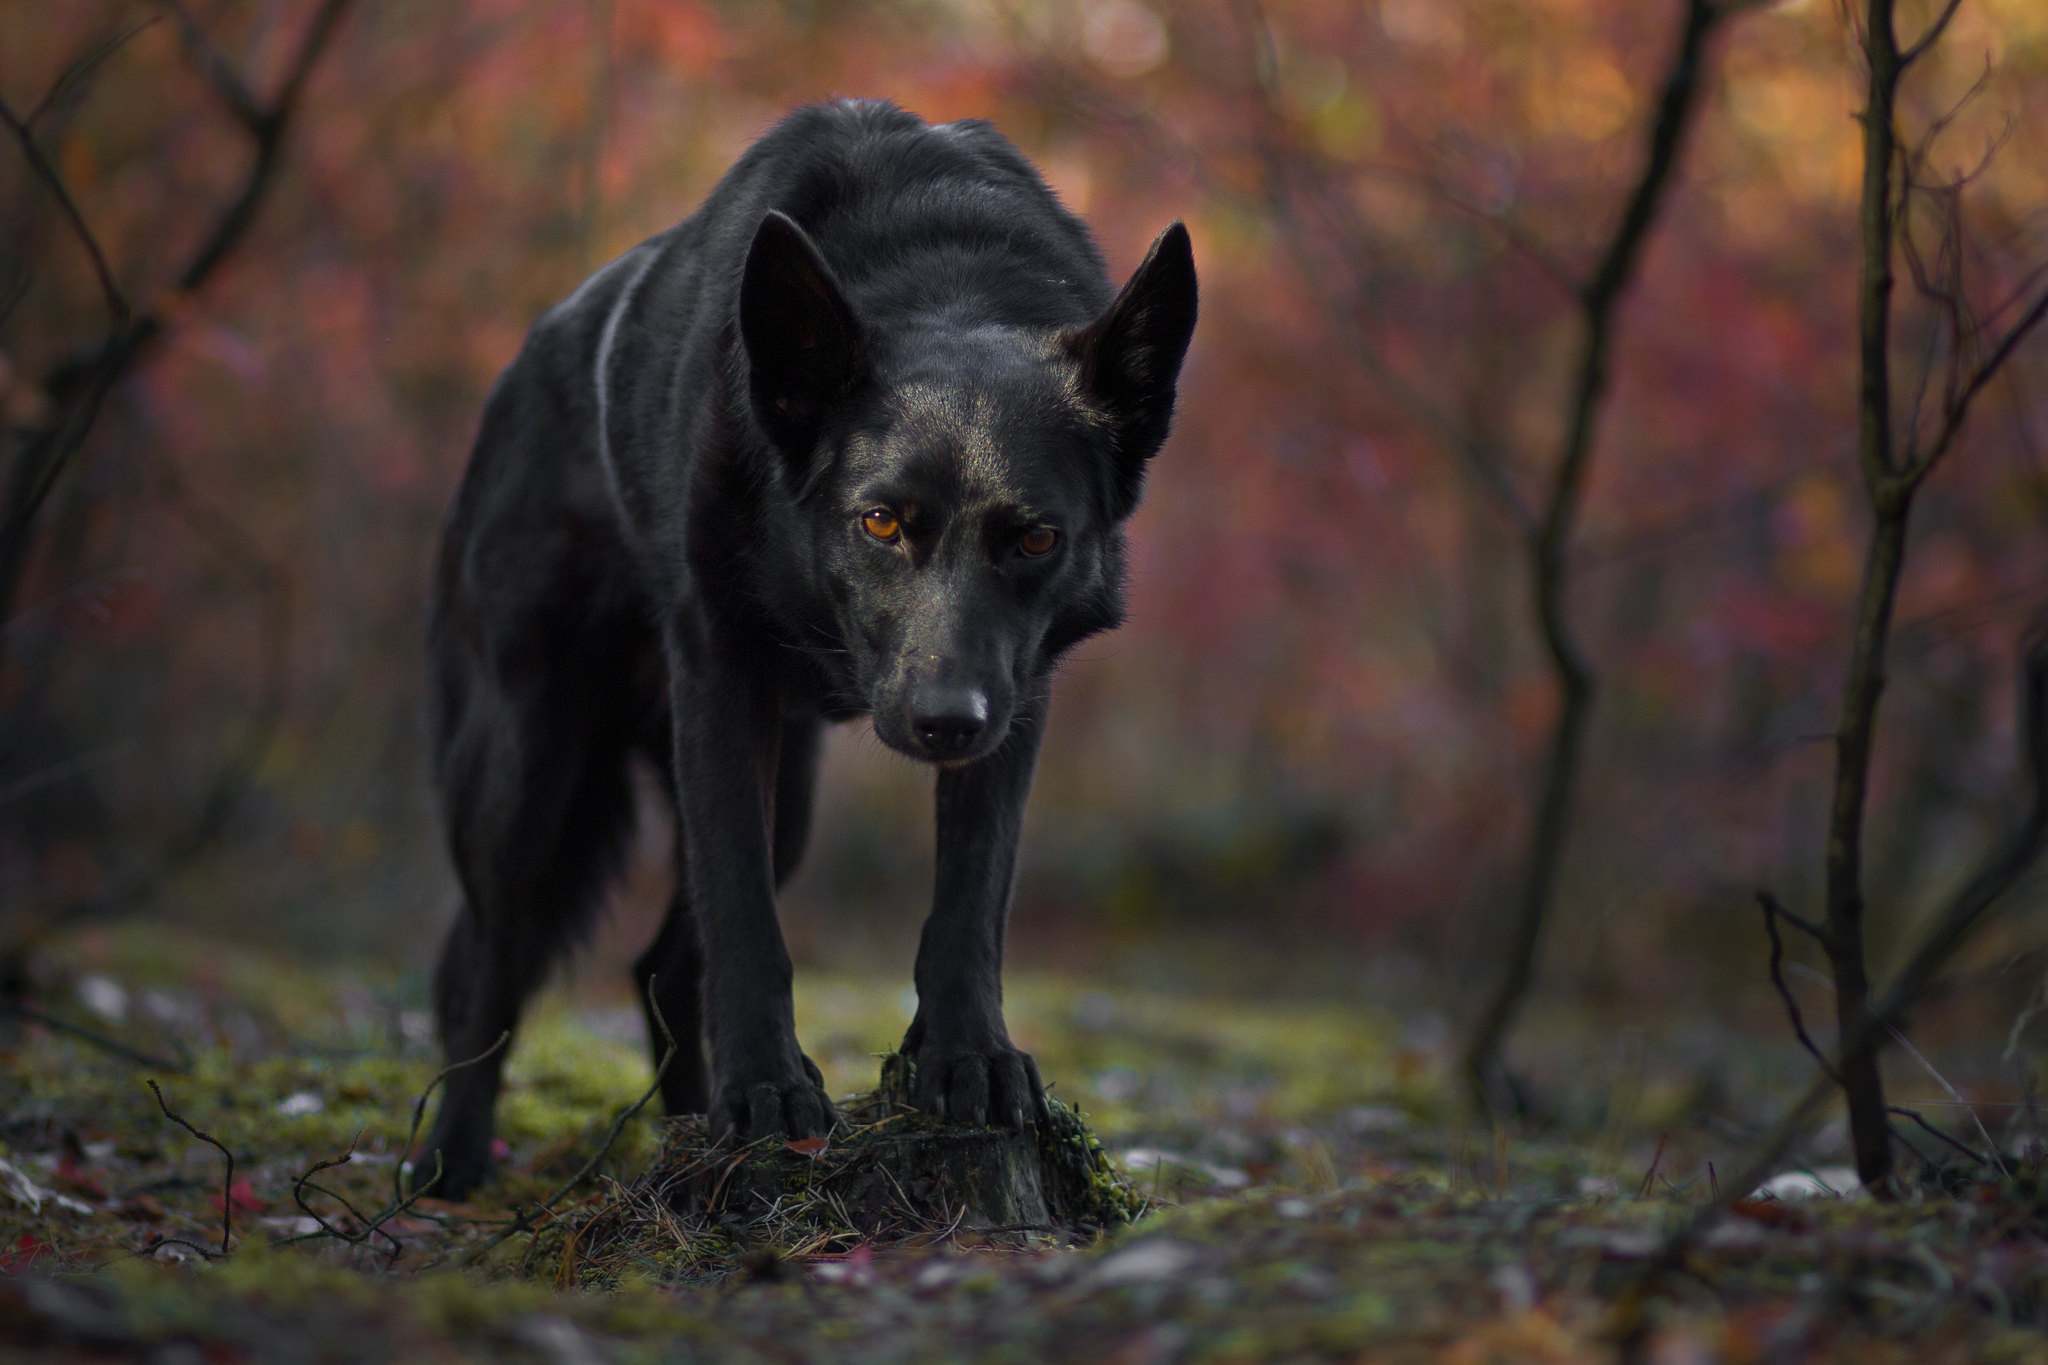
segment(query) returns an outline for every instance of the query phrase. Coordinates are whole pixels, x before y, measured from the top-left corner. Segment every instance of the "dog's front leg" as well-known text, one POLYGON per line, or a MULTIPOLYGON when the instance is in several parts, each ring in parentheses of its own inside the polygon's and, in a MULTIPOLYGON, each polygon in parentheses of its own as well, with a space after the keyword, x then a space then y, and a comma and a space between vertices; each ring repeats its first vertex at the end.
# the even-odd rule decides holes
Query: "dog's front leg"
POLYGON ((711 1062, 710 1118, 713 1134, 750 1141, 777 1133, 798 1137, 825 1135, 834 1118, 817 1069, 799 1048, 794 1029, 791 964, 776 915, 769 829, 780 727, 772 688, 734 659, 732 650, 676 647, 671 670, 678 800, 684 845, 682 868, 700 927, 705 963, 704 1015, 711 1062))
POLYGON ((934 904, 923 931, 914 973, 919 1005, 902 1050, 916 1065, 913 1103, 927 1112, 964 1123, 1020 1126, 1045 1112, 1044 1092, 1033 1060, 1011 1044, 1002 1013, 1001 969, 1005 930, 1014 883, 1018 843, 1047 704, 1042 697, 1021 708, 1003 745, 979 763, 939 771, 936 793, 937 857, 934 904))

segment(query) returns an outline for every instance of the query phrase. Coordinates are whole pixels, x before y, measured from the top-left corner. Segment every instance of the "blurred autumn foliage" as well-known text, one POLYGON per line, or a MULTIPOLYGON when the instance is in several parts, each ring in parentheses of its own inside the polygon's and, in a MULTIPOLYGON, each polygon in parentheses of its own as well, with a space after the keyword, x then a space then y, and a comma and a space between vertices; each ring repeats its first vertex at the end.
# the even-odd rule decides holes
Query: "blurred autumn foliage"
MULTIPOLYGON (((35 132, 128 295, 170 319, 43 510, 0 675, 0 897, 12 933, 88 910, 159 862, 262 716, 267 660, 281 650, 285 709, 216 840, 150 889, 155 903, 324 949, 424 950, 452 902, 422 788, 417 653, 425 564, 485 392, 535 316, 604 260, 689 212, 737 152, 791 104, 835 94, 885 95, 933 120, 988 117, 1031 155, 1123 273, 1169 218, 1192 228, 1205 297, 1180 419, 1135 532, 1132 622, 1067 671, 1036 799, 1018 915, 1020 951, 1148 943, 1196 927, 1283 942, 1336 932, 1354 959, 1403 961, 1465 993, 1493 972, 1557 697, 1533 621, 1518 510, 1541 505, 1578 343, 1579 290, 1633 183, 1680 5, 1619 0, 1185 0, 617 1, 357 6, 312 74, 271 195, 245 242, 200 291, 168 293, 181 262, 247 171, 248 142, 168 18, 138 3, 0 7, 0 95, 25 110, 93 43, 144 25, 44 112, 35 132)), ((1867 519, 1854 453, 1859 70, 1853 36, 1837 8, 1807 0, 1742 13, 1712 36, 1693 131, 1614 324, 1610 390, 1573 536, 1569 608, 1599 680, 1544 978, 1581 996, 1695 1003, 1762 987, 1753 886, 1816 899, 1833 724, 1867 519)), ((2017 634, 2048 593, 2048 345, 2036 336, 2005 368, 1920 502, 1888 676, 1869 840, 1874 952, 1979 850, 2012 803, 2012 664, 2017 634)), ((1959 202, 1969 295, 1994 318, 2048 260, 2048 10, 2035 0, 1972 0, 1901 108, 1945 177, 1982 166, 1959 202)), ((105 325, 99 286, 75 235, 14 146, 0 156, 0 405, 20 431, 46 417, 40 377, 105 325)), ((922 901, 923 780, 856 736, 838 743, 798 921, 878 913, 907 934, 922 901)), ((309 4, 203 4, 193 18, 253 88, 267 88, 297 50, 309 4)), ((1896 347, 1906 412, 1941 320, 1903 284, 1896 347)))

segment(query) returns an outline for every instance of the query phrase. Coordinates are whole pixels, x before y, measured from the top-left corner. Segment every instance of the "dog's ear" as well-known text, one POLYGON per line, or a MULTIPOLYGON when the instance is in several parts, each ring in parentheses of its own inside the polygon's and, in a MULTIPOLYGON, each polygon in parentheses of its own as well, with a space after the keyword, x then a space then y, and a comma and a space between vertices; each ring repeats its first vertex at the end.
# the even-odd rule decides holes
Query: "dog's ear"
POLYGON ((1197 318, 1197 283, 1188 231, 1178 220, 1161 233, 1107 312, 1093 324, 1067 338, 1068 347, 1080 362, 1083 392, 1110 420, 1115 444, 1120 517, 1135 507, 1146 463, 1164 441, 1171 423, 1178 376, 1197 318))
POLYGON ((835 277, 813 241, 795 221, 779 211, 770 211, 760 224, 748 254, 739 293, 740 334, 748 358, 750 398, 757 419, 784 451, 798 460, 809 456, 826 410, 854 387, 863 361, 863 332, 835 277))

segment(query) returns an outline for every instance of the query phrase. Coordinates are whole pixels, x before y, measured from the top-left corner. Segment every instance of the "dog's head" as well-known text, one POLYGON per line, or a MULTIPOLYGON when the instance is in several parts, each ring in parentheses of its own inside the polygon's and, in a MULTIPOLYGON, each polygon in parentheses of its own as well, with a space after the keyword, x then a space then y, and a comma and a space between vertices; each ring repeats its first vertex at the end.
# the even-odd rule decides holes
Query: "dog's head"
POLYGON ((902 320, 859 317, 813 241, 788 217, 770 213, 756 235, 741 284, 739 315, 753 413, 784 460, 788 483, 810 527, 818 592, 831 604, 837 644, 883 742, 918 759, 956 764, 984 757, 1003 741, 1023 699, 1044 686, 1054 660, 1076 642, 1121 620, 1122 526, 1138 504, 1146 463, 1168 435, 1178 375, 1196 318, 1196 281, 1188 235, 1178 222, 1166 229, 1113 303, 1088 326, 1038 329, 984 323, 969 309, 902 320))

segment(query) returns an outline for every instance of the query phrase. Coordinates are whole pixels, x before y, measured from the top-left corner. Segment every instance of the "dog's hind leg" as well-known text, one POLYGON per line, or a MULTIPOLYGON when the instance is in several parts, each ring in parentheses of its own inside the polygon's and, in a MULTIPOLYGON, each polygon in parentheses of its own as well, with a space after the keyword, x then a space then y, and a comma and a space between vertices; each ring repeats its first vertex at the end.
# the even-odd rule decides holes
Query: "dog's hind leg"
POLYGON ((508 678, 462 642, 437 640, 436 679, 440 701, 436 720, 441 800, 465 901, 446 941, 435 979, 442 1044, 451 1070, 425 1154, 415 1162, 416 1186, 440 1172, 435 1194, 461 1199, 489 1173, 492 1119, 506 1052, 497 1042, 516 1028, 523 1006, 554 963, 590 923, 606 880, 619 867, 632 820, 632 795, 626 772, 627 738, 616 718, 621 708, 604 687, 603 651, 582 640, 521 657, 548 662, 508 678))

